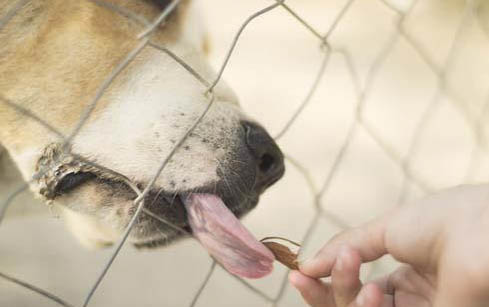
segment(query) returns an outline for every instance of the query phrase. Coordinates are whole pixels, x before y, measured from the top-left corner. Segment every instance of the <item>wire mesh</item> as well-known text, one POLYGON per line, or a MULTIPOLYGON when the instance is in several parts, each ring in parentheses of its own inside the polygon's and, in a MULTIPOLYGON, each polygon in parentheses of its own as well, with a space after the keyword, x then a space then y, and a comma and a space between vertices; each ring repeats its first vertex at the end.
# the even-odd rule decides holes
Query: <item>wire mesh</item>
MULTIPOLYGON (((208 105, 197 120, 188 129, 186 133, 176 144, 169 155, 164 159, 151 181, 142 191, 122 174, 113 173, 127 183, 139 196, 133 201, 138 207, 122 237, 107 261, 101 267, 101 272, 89 289, 82 304, 69 303, 48 292, 26 282, 0 272, 0 277, 46 297, 63 306, 89 306, 93 296, 124 244, 140 212, 144 212, 163 223, 184 231, 160 217, 153 214, 145 208, 143 200, 165 168, 168 162, 189 135, 199 124, 206 115, 214 100, 213 90, 226 72, 243 32, 258 18, 265 18, 270 11, 281 9, 287 12, 297 23, 297 27, 304 27, 316 40, 322 54, 322 60, 311 86, 307 89, 305 97, 275 138, 277 140, 286 135, 307 108, 319 87, 333 54, 341 56, 345 61, 356 99, 355 114, 350 124, 345 138, 338 150, 332 166, 325 171, 326 178, 320 187, 316 187, 308 170, 301 162, 286 154, 286 158, 295 169, 304 177, 314 201, 312 205, 316 213, 302 239, 302 245, 307 246, 322 219, 343 229, 349 227, 348 223, 327 209, 324 203, 324 198, 337 176, 355 136, 362 132, 369 136, 376 145, 398 168, 403 178, 398 203, 405 203, 410 185, 414 185, 425 193, 435 191, 434 185, 416 172, 412 167, 413 160, 418 154, 420 139, 426 132, 427 127, 439 111, 443 98, 447 96, 457 111, 464 119, 471 132, 474 142, 469 165, 465 177, 469 181, 478 166, 480 155, 486 153, 484 123, 489 107, 489 95, 480 113, 474 116, 467 107, 468 103, 461 98, 447 80, 448 73, 453 69, 454 59, 462 46, 465 32, 471 23, 480 23, 480 27, 488 39, 489 31, 481 21, 480 8, 482 1, 466 1, 463 13, 445 60, 440 65, 406 29, 405 21, 419 2, 424 0, 412 1, 407 9, 401 10, 386 0, 377 1, 395 14, 395 30, 382 47, 369 69, 363 82, 350 51, 346 48, 335 46, 330 40, 338 25, 354 4, 355 0, 346 1, 327 30, 323 34, 291 7, 283 0, 277 0, 251 15, 243 22, 229 47, 216 76, 214 80, 207 80, 175 53, 163 46, 151 40, 152 35, 179 4, 179 0, 173 0, 154 21, 147 20, 143 17, 114 4, 99 0, 86 0, 113 11, 144 28, 137 36, 139 43, 114 69, 99 87, 93 99, 80 117, 79 121, 74 130, 67 134, 52 127, 49 122, 12 101, 7 100, 0 94, 0 102, 37 122, 56 134, 63 143, 63 150, 67 151, 73 139, 90 117, 98 102, 117 76, 146 48, 152 48, 165 54, 177 62, 205 88, 202 94, 207 97, 208 105), (365 115, 364 111, 379 72, 400 39, 408 43, 436 77, 436 90, 419 118, 406 153, 401 153, 384 137, 382 132, 365 115)), ((278 306, 283 299, 287 283, 286 275, 282 280, 278 292, 273 297, 242 279, 233 275, 242 285, 271 306, 278 306)), ((208 272, 191 300, 190 306, 196 306, 218 264, 213 260, 208 272)), ((2 220, 8 207, 18 195, 28 188, 29 181, 13 191, 0 203, 0 222, 2 220)), ((0 32, 10 19, 30 1, 22 0, 16 2, 6 14, 0 18, 0 32)), ((31 180, 35 180, 48 170, 42 168, 31 180)), ((103 167, 94 163, 94 167, 103 167)))

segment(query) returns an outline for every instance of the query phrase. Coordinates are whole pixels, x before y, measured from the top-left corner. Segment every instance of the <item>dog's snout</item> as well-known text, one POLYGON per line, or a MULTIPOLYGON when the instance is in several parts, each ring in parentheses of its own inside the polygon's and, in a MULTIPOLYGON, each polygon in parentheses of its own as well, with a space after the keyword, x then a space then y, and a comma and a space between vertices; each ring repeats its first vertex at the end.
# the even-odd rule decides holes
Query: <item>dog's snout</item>
POLYGON ((283 154, 275 142, 266 131, 265 129, 255 123, 247 122, 242 122, 245 129, 245 137, 246 143, 252 155, 255 159, 257 164, 256 188, 262 190, 270 186, 282 177, 285 171, 283 154))

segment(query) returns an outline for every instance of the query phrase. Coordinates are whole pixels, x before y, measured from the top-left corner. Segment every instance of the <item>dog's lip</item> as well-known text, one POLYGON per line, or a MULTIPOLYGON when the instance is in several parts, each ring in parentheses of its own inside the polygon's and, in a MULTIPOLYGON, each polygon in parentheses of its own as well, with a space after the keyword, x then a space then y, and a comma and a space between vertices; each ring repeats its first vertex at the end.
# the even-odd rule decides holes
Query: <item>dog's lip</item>
MULTIPOLYGON (((75 191, 79 187, 89 182, 95 181, 96 184, 102 184, 108 186, 112 186, 114 190, 119 190, 123 189, 125 193, 125 198, 130 199, 137 199, 137 192, 124 181, 114 178, 106 178, 97 173, 88 171, 89 172, 84 172, 70 173, 61 179, 55 188, 56 196, 61 196, 75 191), (79 178, 79 180, 71 180, 74 178, 79 178)), ((214 194, 228 201, 227 197, 216 191, 216 182, 212 182, 205 185, 190 189, 184 190, 167 190, 153 186, 146 195, 146 199, 151 195, 155 195, 153 202, 163 199, 167 204, 172 205, 178 202, 183 207, 183 199, 193 193, 203 193, 214 194)), ((142 190, 145 188, 146 184, 141 182, 136 181, 135 186, 142 190)), ((239 215, 241 214, 240 210, 236 210, 236 208, 231 208, 234 214, 239 215)), ((254 199, 254 195, 248 195, 248 199, 254 199)), ((151 204, 151 203, 146 203, 146 205, 151 204)))
MULTIPOLYGON (((88 171, 81 171, 77 172, 69 173, 59 180, 54 190, 56 196, 61 196, 73 192, 79 187, 91 181, 94 181, 99 184, 104 184, 110 186, 116 186, 119 190, 123 187, 126 192, 133 194, 131 198, 136 199, 137 193, 134 189, 125 182, 119 179, 111 178, 105 178, 94 172, 88 171)), ((153 186, 146 195, 156 195, 157 198, 165 199, 168 204, 173 204, 177 201, 183 204, 182 199, 183 198, 196 191, 207 193, 211 193, 211 192, 215 184, 208 184, 210 185, 199 187, 194 189, 181 191, 169 191, 153 186)), ((140 182, 135 182, 136 187, 142 190, 146 185, 140 182)))
MULTIPOLYGON (((137 247, 151 248, 166 245, 170 241, 188 236, 192 236, 193 232, 189 224, 187 213, 183 203, 183 199, 193 193, 207 193, 216 195, 222 198, 226 204, 236 204, 236 200, 230 198, 216 190, 216 183, 211 183, 206 185, 192 189, 180 191, 170 191, 154 186, 148 192, 145 198, 144 210, 141 212, 141 216, 145 216, 169 227, 164 230, 171 235, 171 239, 154 237, 146 239, 142 238, 134 243, 137 247), (172 207, 177 209, 167 210, 172 207)), ((137 195, 136 191, 125 182, 114 178, 107 178, 95 173, 85 172, 85 177, 91 179, 78 182, 80 184, 75 186, 70 186, 70 189, 58 189, 63 192, 56 196, 61 196, 75 191, 78 187, 90 182, 99 185, 105 185, 105 189, 112 189, 119 192, 117 196, 128 200, 132 200, 136 199, 137 195)), ((249 211, 250 207, 237 205, 229 208, 234 215, 239 218, 249 211)), ((246 202, 256 204, 259 198, 258 194, 251 193, 247 198, 246 202)), ((137 181, 135 184, 139 189, 143 189, 147 185, 137 181)), ((133 214, 136 210, 137 206, 133 206, 131 210, 133 214)), ((243 200, 238 202, 242 205, 243 200)))
POLYGON ((69 173, 64 176, 57 184, 54 189, 54 195, 57 196, 63 195, 69 193, 74 190, 78 187, 91 180, 96 178, 95 174, 91 172, 75 172, 73 173, 69 173))

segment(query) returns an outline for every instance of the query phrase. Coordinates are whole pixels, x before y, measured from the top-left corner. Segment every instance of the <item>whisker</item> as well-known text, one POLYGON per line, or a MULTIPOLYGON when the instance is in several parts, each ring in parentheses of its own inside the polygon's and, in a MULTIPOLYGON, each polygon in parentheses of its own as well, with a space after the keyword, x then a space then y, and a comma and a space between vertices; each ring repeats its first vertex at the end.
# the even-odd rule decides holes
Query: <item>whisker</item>
POLYGON ((149 206, 150 207, 154 205, 162 192, 163 192, 163 188, 160 188, 155 197, 149 206))
MULTIPOLYGON (((232 173, 233 174, 235 174, 237 178, 241 181, 242 185, 240 185, 246 187, 246 184, 242 178, 242 176, 238 173, 234 171, 230 170, 228 171, 232 173)), ((250 196, 247 193, 243 192, 239 185, 236 186, 236 187, 239 192, 248 200, 251 200, 250 196)))
MULTIPOLYGON (((223 180, 228 188, 231 194, 238 198, 239 198, 239 195, 237 195, 235 190, 232 189, 230 184, 224 172, 222 172, 221 171, 223 180)), ((221 170, 223 169, 221 164, 218 159, 215 159, 216 163, 217 161, 218 166, 221 170)))

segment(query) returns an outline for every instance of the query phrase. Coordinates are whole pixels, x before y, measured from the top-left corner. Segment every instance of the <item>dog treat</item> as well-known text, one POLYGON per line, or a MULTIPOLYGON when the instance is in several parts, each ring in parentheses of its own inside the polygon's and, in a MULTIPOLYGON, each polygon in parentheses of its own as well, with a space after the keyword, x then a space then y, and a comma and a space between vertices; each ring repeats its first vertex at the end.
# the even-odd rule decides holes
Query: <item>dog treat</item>
POLYGON ((261 240, 261 241, 274 255, 276 260, 286 266, 290 269, 294 270, 298 270, 298 259, 297 261, 298 254, 294 252, 288 247, 286 245, 270 240, 276 239, 285 241, 290 243, 296 246, 300 247, 300 245, 290 240, 278 237, 269 237, 261 240))

